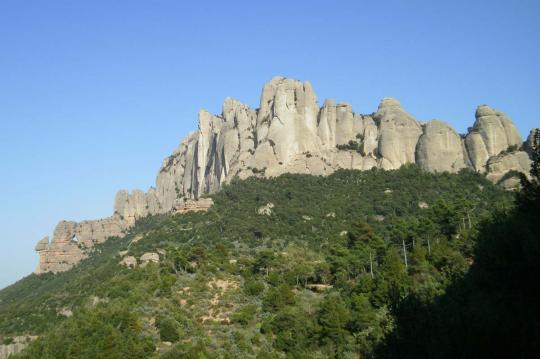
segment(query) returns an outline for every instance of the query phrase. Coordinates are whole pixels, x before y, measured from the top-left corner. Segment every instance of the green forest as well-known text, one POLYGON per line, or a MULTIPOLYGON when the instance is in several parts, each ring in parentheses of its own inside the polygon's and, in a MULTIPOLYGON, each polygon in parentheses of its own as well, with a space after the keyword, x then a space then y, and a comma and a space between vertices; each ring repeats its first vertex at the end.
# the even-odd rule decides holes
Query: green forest
POLYGON ((522 176, 522 190, 517 193, 506 192, 474 172, 430 174, 412 165, 393 171, 374 170, 366 171, 340 170, 327 177, 287 174, 275 178, 236 180, 212 196, 215 204, 208 212, 155 216, 140 219, 124 238, 113 238, 96 247, 92 255, 70 271, 58 274, 30 275, 0 292, 0 339, 7 343, 13 336, 27 334, 40 336, 15 358, 445 358, 503 357, 532 358, 540 354, 540 184, 540 149, 536 147, 530 180, 522 176), (131 268, 118 264, 125 255, 139 258, 146 252, 158 253, 160 262, 131 268))

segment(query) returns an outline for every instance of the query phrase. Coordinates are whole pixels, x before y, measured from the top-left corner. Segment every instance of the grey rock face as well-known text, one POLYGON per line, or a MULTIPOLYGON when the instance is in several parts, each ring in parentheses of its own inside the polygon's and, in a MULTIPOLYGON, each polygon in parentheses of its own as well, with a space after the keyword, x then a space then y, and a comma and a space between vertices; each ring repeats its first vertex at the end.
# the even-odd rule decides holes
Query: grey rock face
POLYGON ((252 176, 266 177, 289 173, 328 175, 340 168, 367 170, 374 167, 392 170, 409 163, 416 163, 427 171, 438 172, 446 171, 455 172, 465 168, 487 174, 488 178, 497 183, 509 170, 528 172, 528 158, 526 152, 516 152, 523 142, 511 120, 504 114, 484 105, 477 108, 475 124, 463 140, 447 123, 435 120, 422 125, 393 98, 383 98, 375 115, 355 114, 350 104, 327 100, 319 108, 316 95, 310 83, 276 76, 263 87, 257 111, 232 98, 225 98, 221 114, 214 115, 205 110, 198 111, 198 130, 189 134, 162 164, 156 179, 156 187, 146 191, 119 191, 115 198, 113 215, 105 219, 79 222, 60 222, 50 243, 45 237, 35 247, 41 258, 36 273, 67 270, 89 254, 95 244, 114 236, 121 237, 138 219, 148 215, 166 213, 188 207, 202 195, 218 191, 235 177, 243 179, 252 176))
POLYGON ((390 98, 384 98, 380 104, 374 120, 379 121, 379 135, 378 152, 381 157, 381 167, 384 169, 396 169, 407 163, 415 163, 415 151, 418 140, 422 133, 421 125, 410 115, 403 110, 400 104, 397 100, 390 98))
POLYGON ((483 173, 488 172, 487 163, 490 158, 498 155, 513 149, 514 150, 520 147, 523 142, 518 132, 511 121, 505 114, 492 109, 489 106, 483 105, 477 108, 476 113, 476 120, 465 140, 467 151, 473 167, 477 171, 483 173))
POLYGON ((514 151, 516 152, 507 153, 496 156, 490 158, 487 164, 488 171, 487 178, 496 184, 508 171, 515 171, 523 173, 529 176, 529 172, 531 165, 531 161, 527 153, 523 151, 514 151))
POLYGON ((474 170, 480 173, 486 173, 486 165, 487 161, 490 157, 485 144, 480 133, 475 131, 471 131, 465 138, 465 146, 471 163, 474 170))
POLYGON ((476 114, 476 120, 473 127, 473 131, 477 131, 480 135, 485 144, 487 152, 490 156, 498 155, 512 146, 520 146, 523 141, 519 135, 512 122, 506 115, 500 112, 496 111, 485 105, 477 107, 476 114))
POLYGON ((448 124, 434 119, 423 126, 423 133, 420 137, 416 149, 416 163, 422 168, 431 172, 456 172, 466 167, 463 150, 462 141, 459 135, 448 124))

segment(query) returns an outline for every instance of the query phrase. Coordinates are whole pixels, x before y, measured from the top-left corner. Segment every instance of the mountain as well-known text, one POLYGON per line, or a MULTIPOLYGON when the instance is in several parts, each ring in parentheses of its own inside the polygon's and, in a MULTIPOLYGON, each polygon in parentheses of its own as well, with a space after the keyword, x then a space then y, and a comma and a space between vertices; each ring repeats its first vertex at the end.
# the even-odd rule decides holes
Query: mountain
POLYGON ((184 206, 174 213, 150 215, 139 219, 120 237, 113 237, 93 247, 78 265, 59 273, 33 274, 0 291, 0 358, 72 358, 375 358, 536 357, 540 347, 538 319, 540 244, 537 233, 540 220, 540 131, 528 138, 527 150, 532 159, 530 177, 520 174, 521 186, 518 192, 506 191, 478 173, 464 168, 457 173, 425 171, 416 164, 406 164, 395 170, 337 170, 326 177, 288 173, 275 177, 236 178, 203 201, 184 206))
POLYGON ((36 248, 40 258, 36 273, 57 272, 68 270, 85 258, 95 245, 103 242, 110 237, 121 237, 139 219, 149 215, 169 213, 187 202, 217 191, 235 178, 272 177, 287 173, 328 175, 339 169, 352 169, 367 170, 374 168, 389 170, 397 169, 406 164, 417 164, 426 171, 455 173, 463 169, 469 169, 486 175, 488 179, 508 189, 515 189, 519 184, 517 172, 529 174, 530 160, 522 139, 510 119, 504 114, 484 105, 477 107, 476 120, 467 135, 460 135, 446 123, 438 120, 422 123, 406 112, 396 99, 384 98, 375 113, 368 115, 355 114, 350 105, 327 100, 319 107, 315 93, 310 83, 276 76, 263 87, 259 108, 254 110, 234 99, 225 99, 221 116, 215 116, 204 110, 199 111, 198 130, 188 135, 170 157, 164 160, 156 179, 156 187, 146 191, 119 191, 115 198, 113 215, 109 218, 79 222, 61 221, 55 228, 52 241, 45 237, 37 243, 36 248))
POLYGON ((351 357, 355 353, 365 357, 373 357, 378 346, 393 332, 397 318, 395 312, 403 300, 414 294, 422 298, 432 298, 442 294, 449 285, 466 273, 471 264, 478 234, 484 223, 512 210, 515 193, 503 190, 476 172, 464 170, 456 174, 427 172, 410 163, 397 170, 339 170, 328 176, 285 174, 278 177, 237 179, 210 196, 214 203, 209 211, 154 215, 139 219, 122 238, 114 237, 96 246, 77 266, 60 273, 33 274, 0 292, 0 342, 6 350, 20 349, 26 338, 37 338, 18 356, 24 358, 144 358, 149 357, 180 358, 206 358, 351 357))

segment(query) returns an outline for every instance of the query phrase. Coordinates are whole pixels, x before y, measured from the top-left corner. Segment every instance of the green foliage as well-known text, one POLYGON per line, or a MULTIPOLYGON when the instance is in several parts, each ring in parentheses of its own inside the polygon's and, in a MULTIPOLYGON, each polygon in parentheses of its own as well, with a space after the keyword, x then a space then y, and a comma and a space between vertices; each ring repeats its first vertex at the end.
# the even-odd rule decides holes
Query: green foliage
POLYGON ((322 344, 327 347, 329 351, 334 357, 338 358, 343 356, 345 348, 348 342, 349 333, 346 328, 350 313, 341 296, 338 292, 332 292, 323 301, 320 306, 317 320, 320 328, 320 336, 322 344))
POLYGON ((266 295, 263 300, 262 307, 264 311, 274 312, 288 305, 293 305, 296 299, 293 290, 287 285, 283 284, 276 287, 271 287, 268 291, 266 295))
POLYGON ((130 310, 126 302, 118 301, 103 307, 96 308, 92 310, 86 309, 80 310, 71 318, 58 327, 48 335, 33 342, 25 352, 19 356, 23 358, 52 358, 50 359, 93 357, 119 358, 146 358, 154 352, 155 348, 152 338, 143 334, 142 324, 136 313, 130 310))
POLYGON ((252 279, 248 279, 244 284, 244 292, 247 294, 251 296, 255 296, 260 294, 264 291, 265 287, 263 282, 252 279))
POLYGON ((2 339, 2 344, 5 345, 9 345, 14 343, 14 339, 10 337, 7 337, 2 339))
POLYGON ((336 148, 339 150, 344 150, 355 151, 359 153, 362 153, 362 145, 361 138, 358 139, 361 141, 355 141, 351 140, 346 144, 336 145, 336 148))
MULTIPOLYGON (((413 166, 406 166, 396 171, 339 171, 327 177, 288 174, 271 179, 251 178, 231 183, 213 196, 215 204, 208 212, 143 218, 123 239, 114 238, 97 247, 93 255, 68 272, 41 276, 31 275, 0 292, 0 335, 34 334, 41 336, 20 356, 29 358, 66 357, 104 357, 229 358, 246 357, 273 358, 373 357, 401 327, 401 314, 414 297, 426 307, 459 281, 466 277, 475 252, 480 229, 495 214, 512 212, 513 195, 497 188, 480 175, 465 171, 459 174, 428 174, 413 166), (118 252, 123 250, 136 257, 148 252, 160 252, 160 263, 131 269, 120 266, 118 252), (271 216, 259 215, 256 210, 268 203, 274 204, 271 216), (75 314, 68 319, 57 314, 63 308, 70 308, 75 314), (136 236, 143 238, 132 243, 136 236)), ((409 316, 422 312, 413 305, 409 316)))
POLYGON ((162 341, 174 342, 178 341, 180 337, 179 332, 179 326, 177 322, 173 318, 166 316, 165 317, 161 316, 156 321, 156 325, 158 329, 160 337, 162 341))
POLYGON ((304 313, 295 308, 288 307, 278 312, 261 331, 274 334, 274 348, 285 353, 290 356, 295 357, 304 357, 308 356, 309 348, 312 343, 310 339, 314 333, 313 324, 308 316, 304 313))
POLYGON ((231 319, 233 323, 238 323, 244 326, 248 324, 254 317, 257 312, 258 308, 259 307, 253 304, 249 304, 251 305, 247 305, 236 312, 232 315, 231 319))
POLYGON ((519 193, 516 207, 505 211, 500 211, 479 227, 472 265, 468 271, 465 263, 460 262, 459 253, 447 251, 438 255, 437 262, 445 262, 449 272, 445 275, 453 279, 445 291, 436 296, 427 297, 414 293, 401 302, 396 312, 397 325, 394 333, 378 349, 381 357, 420 358, 438 357, 442 358, 509 357, 532 358, 537 357, 540 350, 540 285, 537 277, 540 272, 540 239, 538 232, 540 219, 540 136, 534 139, 533 162, 530 180, 523 177, 522 182, 523 190, 519 193))

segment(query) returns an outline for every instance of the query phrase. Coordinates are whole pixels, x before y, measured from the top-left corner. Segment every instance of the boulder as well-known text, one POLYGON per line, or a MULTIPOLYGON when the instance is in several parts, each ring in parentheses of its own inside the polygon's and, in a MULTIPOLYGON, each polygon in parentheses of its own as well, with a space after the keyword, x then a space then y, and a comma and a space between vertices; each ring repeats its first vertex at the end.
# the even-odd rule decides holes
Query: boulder
POLYGON ((270 216, 272 213, 272 209, 274 208, 274 204, 272 203, 267 203, 267 204, 258 208, 257 211, 258 214, 263 215, 270 216))
POLYGON ((123 258, 122 259, 119 263, 121 265, 125 266, 129 268, 135 268, 137 265, 137 259, 133 256, 127 256, 123 258))
POLYGON ((150 252, 146 252, 148 253, 144 253, 140 258, 141 263, 141 267, 145 267, 147 264, 152 263, 159 263, 160 259, 159 255, 158 253, 150 252))

